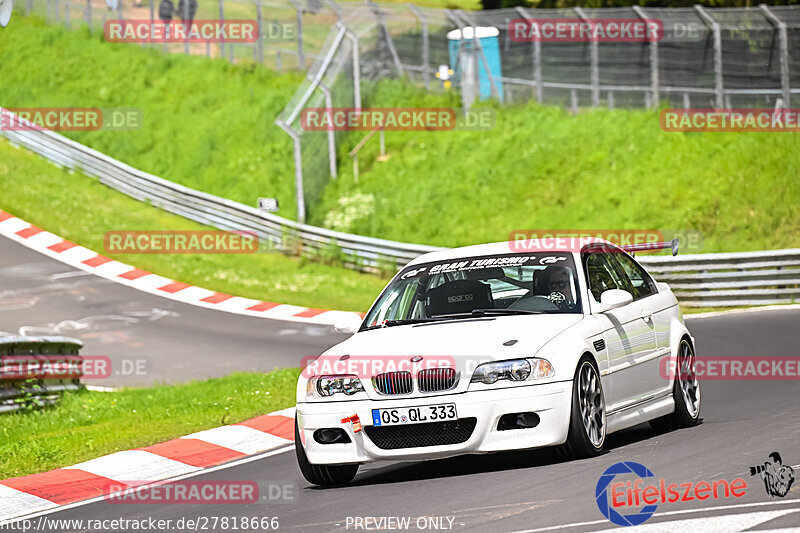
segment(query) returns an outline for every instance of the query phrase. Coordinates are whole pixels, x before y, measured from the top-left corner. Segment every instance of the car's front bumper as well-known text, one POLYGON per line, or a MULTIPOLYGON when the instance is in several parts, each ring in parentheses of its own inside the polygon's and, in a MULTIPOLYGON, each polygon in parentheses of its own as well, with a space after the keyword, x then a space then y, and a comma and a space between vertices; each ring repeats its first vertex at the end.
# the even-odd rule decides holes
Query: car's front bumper
POLYGON ((568 381, 435 396, 418 398, 297 403, 297 414, 302 443, 311 464, 336 464, 431 459, 471 453, 483 453, 507 450, 533 448, 561 444, 566 441, 570 415, 572 382, 568 381), (458 444, 392 449, 381 449, 362 431, 354 433, 352 423, 340 421, 356 414, 364 426, 372 423, 372 409, 433 405, 454 402, 459 419, 474 417, 477 421, 474 430, 466 441, 458 444), (541 418, 537 427, 501 431, 497 429, 499 419, 504 413, 535 412, 541 418), (352 442, 343 444, 320 444, 313 439, 314 431, 321 428, 344 428, 352 442))

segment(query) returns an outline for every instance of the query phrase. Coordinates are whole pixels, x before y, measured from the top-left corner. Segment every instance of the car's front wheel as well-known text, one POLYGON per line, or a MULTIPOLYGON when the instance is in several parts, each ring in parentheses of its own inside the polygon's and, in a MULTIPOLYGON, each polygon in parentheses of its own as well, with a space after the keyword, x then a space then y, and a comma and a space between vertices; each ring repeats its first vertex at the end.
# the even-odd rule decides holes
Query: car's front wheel
POLYGON ((651 426, 657 431, 666 431, 683 427, 690 427, 698 424, 700 412, 700 385, 695 370, 695 355, 691 344, 684 337, 679 345, 676 369, 677 373, 673 386, 673 397, 675 404, 675 411, 668 415, 650 421, 651 426))
POLYGON ((345 465, 314 465, 309 462, 300 439, 299 430, 297 419, 295 419, 295 447, 298 464, 303 476, 309 483, 322 486, 336 486, 346 484, 353 480, 359 468, 359 464, 345 465))
POLYGON ((565 447, 570 456, 577 458, 592 457, 602 452, 606 435, 606 416, 604 396, 599 374, 596 367, 588 356, 584 356, 578 363, 573 381, 572 404, 570 421, 567 440, 565 447))

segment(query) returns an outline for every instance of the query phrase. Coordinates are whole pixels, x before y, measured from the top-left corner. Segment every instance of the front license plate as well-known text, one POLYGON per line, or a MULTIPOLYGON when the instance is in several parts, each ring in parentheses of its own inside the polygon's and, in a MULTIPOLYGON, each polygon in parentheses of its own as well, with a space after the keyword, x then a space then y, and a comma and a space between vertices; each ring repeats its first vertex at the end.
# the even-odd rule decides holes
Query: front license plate
POLYGON ((372 414, 373 426, 384 426, 410 424, 457 419, 456 407, 454 403, 443 404, 413 407, 408 407, 384 409, 373 409, 372 414))

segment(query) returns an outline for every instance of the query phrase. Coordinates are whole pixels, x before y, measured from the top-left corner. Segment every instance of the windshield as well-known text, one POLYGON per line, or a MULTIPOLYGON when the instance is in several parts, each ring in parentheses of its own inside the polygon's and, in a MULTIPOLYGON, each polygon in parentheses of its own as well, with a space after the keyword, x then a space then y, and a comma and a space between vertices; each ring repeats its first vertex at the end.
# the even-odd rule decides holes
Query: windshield
POLYGON ((367 314, 362 329, 439 320, 468 318, 472 316, 550 313, 582 313, 574 262, 571 254, 546 253, 492 255, 418 264, 404 269, 387 287, 367 314))

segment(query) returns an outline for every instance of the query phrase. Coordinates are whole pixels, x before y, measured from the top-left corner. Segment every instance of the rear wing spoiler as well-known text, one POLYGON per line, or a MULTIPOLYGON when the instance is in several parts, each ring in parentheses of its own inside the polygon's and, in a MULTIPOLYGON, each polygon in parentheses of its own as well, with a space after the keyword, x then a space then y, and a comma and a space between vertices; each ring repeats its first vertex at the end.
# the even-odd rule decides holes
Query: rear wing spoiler
POLYGON ((618 246, 622 249, 634 255, 636 251, 643 251, 663 249, 671 248, 672 256, 676 256, 679 249, 679 239, 676 238, 670 241, 624 245, 618 246))

